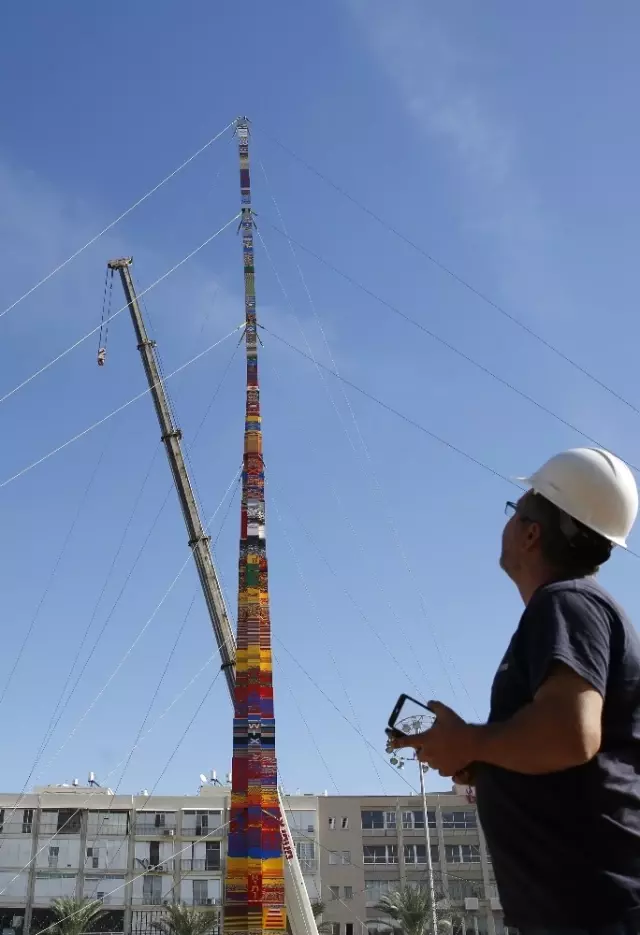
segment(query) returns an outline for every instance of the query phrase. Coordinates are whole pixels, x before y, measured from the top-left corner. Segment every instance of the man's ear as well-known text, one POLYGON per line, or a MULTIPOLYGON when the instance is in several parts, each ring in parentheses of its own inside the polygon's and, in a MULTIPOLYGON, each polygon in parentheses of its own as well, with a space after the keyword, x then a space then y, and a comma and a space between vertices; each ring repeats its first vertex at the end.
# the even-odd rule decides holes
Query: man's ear
POLYGON ((532 522, 528 524, 525 542, 525 547, 529 552, 539 543, 541 536, 541 527, 539 523, 535 522, 532 522))

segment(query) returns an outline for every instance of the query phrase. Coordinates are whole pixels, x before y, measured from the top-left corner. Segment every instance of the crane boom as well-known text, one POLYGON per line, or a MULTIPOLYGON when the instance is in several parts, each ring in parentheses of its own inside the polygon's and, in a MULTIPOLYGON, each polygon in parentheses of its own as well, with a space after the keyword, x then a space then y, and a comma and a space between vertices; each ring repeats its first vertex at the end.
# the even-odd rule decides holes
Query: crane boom
MULTIPOLYGON (((110 260, 108 269, 119 272, 154 405, 174 482, 176 488, 201 586, 219 650, 230 696, 234 704, 236 642, 210 549, 210 538, 206 535, 182 452, 180 429, 175 426, 155 350, 155 342, 149 339, 131 275, 132 257, 110 260)), ((292 935, 318 935, 317 925, 295 848, 292 841, 281 791, 278 790, 285 870, 285 893, 287 913, 292 935)))
POLYGON ((148 337, 130 271, 132 261, 131 257, 112 260, 108 264, 108 268, 119 272, 134 327, 143 364, 162 434, 162 438, 173 477, 189 538, 188 544, 192 551, 218 647, 222 660, 222 666, 230 693, 234 690, 235 641, 224 599, 212 559, 208 537, 203 526, 181 448, 182 432, 174 424, 170 406, 159 368, 155 350, 155 342, 148 337))

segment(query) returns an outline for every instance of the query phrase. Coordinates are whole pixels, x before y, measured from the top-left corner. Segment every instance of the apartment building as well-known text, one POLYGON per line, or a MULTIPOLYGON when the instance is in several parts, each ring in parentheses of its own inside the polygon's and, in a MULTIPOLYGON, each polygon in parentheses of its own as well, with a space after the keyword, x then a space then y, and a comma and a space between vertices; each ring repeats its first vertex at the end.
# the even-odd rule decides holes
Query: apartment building
MULTIPOLYGON (((29 935, 51 923, 50 902, 58 896, 98 898, 106 910, 101 925, 105 932, 150 935, 167 901, 196 906, 221 917, 230 788, 205 784, 194 796, 117 795, 101 787, 49 786, 23 796, 0 794, 0 935, 29 935)), ((385 928, 375 907, 384 893, 404 885, 427 886, 427 831, 440 905, 462 920, 465 935, 503 935, 502 915, 490 862, 472 799, 463 788, 450 793, 428 794, 427 827, 421 797, 287 795, 284 799, 288 822, 311 900, 326 904, 322 920, 331 924, 333 935, 376 935, 385 928)))
MULTIPOLYGON (((230 788, 205 784, 195 796, 114 795, 108 788, 69 786, 42 787, 27 795, 0 794, 0 930, 3 935, 24 935, 41 930, 52 921, 50 902, 59 896, 101 899, 106 910, 101 925, 105 932, 152 935, 152 922, 162 916, 164 903, 181 902, 221 916, 230 788)), ((305 797, 287 797, 288 816, 310 896, 318 899, 320 891, 317 855, 317 811, 305 797)))
POLYGON ((470 790, 458 786, 450 793, 427 794, 427 826, 420 796, 391 797, 331 796, 318 798, 321 895, 326 908, 323 920, 332 923, 333 935, 360 935, 366 929, 370 935, 389 930, 380 919, 380 912, 375 908, 384 894, 407 885, 428 887, 427 840, 430 848, 436 891, 443 914, 447 912, 457 920, 457 929, 473 935, 504 935, 502 912, 496 889, 493 870, 477 815, 475 799, 470 790))

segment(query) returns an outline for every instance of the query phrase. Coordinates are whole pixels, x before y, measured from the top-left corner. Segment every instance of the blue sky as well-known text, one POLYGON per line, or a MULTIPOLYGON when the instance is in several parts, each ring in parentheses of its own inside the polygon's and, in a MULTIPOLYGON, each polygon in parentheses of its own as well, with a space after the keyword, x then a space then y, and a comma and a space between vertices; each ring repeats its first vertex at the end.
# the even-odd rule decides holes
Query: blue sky
MULTIPOLYGON (((0 308, 5 309, 240 113, 251 117, 254 203, 269 258, 257 240, 258 313, 266 326, 379 398, 506 477, 528 472, 558 449, 582 444, 583 437, 404 321, 301 249, 295 257, 273 227, 285 225, 296 240, 568 422, 638 465, 638 415, 365 214, 274 142, 280 142, 633 404, 637 406, 636 235, 640 138, 635 123, 637 4, 620 2, 614 18, 597 2, 516 6, 504 2, 431 4, 361 0, 269 4, 137 2, 117 19, 92 4, 69 1, 34 11, 15 3, 5 14, 0 72, 6 88, 0 132, 0 308)), ((521 610, 518 595, 496 566, 505 502, 516 489, 327 376, 265 332, 261 363, 269 506, 268 526, 280 768, 287 789, 352 793, 404 791, 406 784, 360 741, 358 729, 383 753, 385 717, 401 690, 438 697, 471 718, 485 716, 491 678, 521 610)), ((89 770, 123 791, 194 792, 200 771, 230 766, 231 718, 223 678, 219 678, 172 761, 164 766, 203 698, 217 664, 200 671, 215 647, 193 569, 189 564, 153 615, 187 557, 185 532, 173 492, 153 525, 171 484, 148 396, 0 490, 5 537, 0 577, 4 614, 1 688, 40 604, 33 631, 0 710, 11 755, 2 759, 2 789, 22 790, 86 628, 92 620, 80 667, 104 624, 104 633, 29 783, 83 780, 89 770), (122 770, 194 595, 195 600, 143 732, 180 696, 122 770)), ((0 397, 99 324, 106 260, 132 253, 138 289, 146 288, 238 211, 236 148, 229 132, 139 208, 0 320, 0 397)), ((110 328, 107 367, 98 370, 96 335, 1 404, 0 484, 146 388, 130 323, 123 313, 110 328)), ((242 319, 240 247, 233 226, 145 297, 148 316, 167 373, 229 333, 242 319)), ((214 514, 237 470, 242 451, 243 357, 233 336, 169 382, 205 514, 214 514), (195 443, 191 443, 227 365, 229 370, 195 443)), ((234 611, 238 523, 237 497, 224 523, 228 498, 211 523, 221 575, 234 611)), ((602 578, 638 618, 637 558, 618 553, 602 578)), ((114 282, 113 309, 123 305, 118 281, 114 282)))

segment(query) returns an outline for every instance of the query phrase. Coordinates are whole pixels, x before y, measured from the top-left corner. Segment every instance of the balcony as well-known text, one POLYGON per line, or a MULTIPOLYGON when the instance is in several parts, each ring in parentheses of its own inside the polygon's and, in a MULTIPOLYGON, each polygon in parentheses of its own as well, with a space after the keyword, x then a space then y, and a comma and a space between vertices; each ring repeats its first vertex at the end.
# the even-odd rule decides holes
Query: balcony
POLYGON ((302 874, 313 874, 317 873, 318 869, 318 860, 314 858, 299 858, 299 862, 302 874))
POLYGON ((193 871, 221 871, 221 861, 219 857, 214 858, 181 859, 181 870, 186 872, 193 871))
POLYGON ((222 901, 222 897, 193 897, 192 902, 187 904, 201 907, 212 906, 217 906, 221 905, 222 901))
POLYGON ((208 839, 222 837, 224 833, 224 829, 221 823, 220 825, 208 827, 203 825, 189 826, 183 826, 181 832, 181 837, 186 838, 193 838, 204 837, 208 839))
POLYGON ((163 836, 170 837, 175 836, 176 832, 175 826, 157 826, 154 821, 144 820, 138 819, 135 823, 135 831, 136 835, 151 836, 163 836))
POLYGON ((168 859, 157 863, 151 863, 148 858, 136 858, 135 863, 135 870, 140 871, 155 872, 159 873, 168 872, 172 872, 174 868, 174 862, 173 858, 168 859))
POLYGON ((68 822, 65 826, 65 823, 51 822, 42 821, 39 826, 39 835, 46 836, 61 835, 70 836, 74 835, 79 836, 81 832, 81 827, 79 823, 75 822, 68 822))
MULTIPOLYGON (((163 905, 164 901, 162 895, 158 894, 147 894, 149 895, 137 896, 132 897, 132 904, 146 906, 158 906, 163 905)), ((171 901, 168 898, 167 901, 171 901)))

